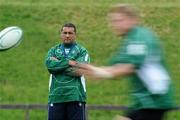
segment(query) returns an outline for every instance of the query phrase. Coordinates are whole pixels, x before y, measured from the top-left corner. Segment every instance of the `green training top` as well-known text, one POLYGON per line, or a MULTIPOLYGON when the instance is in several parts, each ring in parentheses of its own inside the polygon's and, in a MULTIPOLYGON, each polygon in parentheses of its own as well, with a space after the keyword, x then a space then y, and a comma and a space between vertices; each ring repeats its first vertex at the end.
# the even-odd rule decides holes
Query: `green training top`
POLYGON ((136 72, 130 76, 130 81, 132 88, 132 93, 131 91, 133 106, 132 104, 132 109, 140 109, 144 108, 155 109, 169 109, 173 107, 174 107, 174 103, 172 95, 173 90, 172 89, 172 84, 165 65, 164 60, 160 46, 160 43, 158 39, 155 35, 151 30, 138 26, 137 26, 128 32, 128 33, 124 38, 122 46, 115 55, 112 59, 111 63, 113 64, 122 63, 129 63, 134 65, 135 67, 136 72))
POLYGON ((48 103, 58 103, 74 101, 78 101, 85 102, 86 100, 86 93, 85 80, 84 76, 77 76, 73 71, 73 69, 68 63, 69 60, 74 60, 78 62, 82 62, 89 63, 90 60, 89 57, 88 53, 86 49, 80 45, 76 43, 73 44, 69 46, 64 46, 64 44, 60 44, 55 46, 50 49, 46 58, 46 65, 48 70, 50 74, 49 89, 49 96, 48 103), (55 57, 59 60, 53 60, 49 57, 55 57))

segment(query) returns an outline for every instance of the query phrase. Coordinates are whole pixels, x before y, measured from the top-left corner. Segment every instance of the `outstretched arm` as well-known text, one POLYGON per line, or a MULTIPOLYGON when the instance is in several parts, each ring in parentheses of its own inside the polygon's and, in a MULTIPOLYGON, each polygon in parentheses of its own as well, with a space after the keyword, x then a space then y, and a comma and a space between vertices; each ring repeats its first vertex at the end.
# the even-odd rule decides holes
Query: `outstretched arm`
POLYGON ((97 67, 89 64, 83 63, 78 63, 74 65, 76 68, 76 72, 89 76, 93 77, 102 78, 112 78, 120 76, 129 75, 127 74, 132 74, 134 71, 134 66, 131 64, 116 64, 112 66, 101 67, 97 67))

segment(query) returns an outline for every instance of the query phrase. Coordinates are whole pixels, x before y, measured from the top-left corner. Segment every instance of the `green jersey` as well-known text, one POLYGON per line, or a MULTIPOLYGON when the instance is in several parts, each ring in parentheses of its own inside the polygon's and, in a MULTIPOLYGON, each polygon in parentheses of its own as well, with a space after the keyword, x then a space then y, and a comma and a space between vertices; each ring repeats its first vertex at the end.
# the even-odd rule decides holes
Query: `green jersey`
POLYGON ((170 78, 167 71, 166 67, 164 63, 164 59, 162 53, 162 51, 160 47, 160 43, 157 37, 148 29, 138 26, 136 26, 130 31, 128 33, 124 38, 124 40, 122 46, 118 51, 116 55, 113 58, 112 62, 113 64, 122 63, 129 63, 134 65, 135 67, 135 73, 130 76, 130 80, 132 88, 132 94, 131 92, 133 103, 132 108, 135 109, 141 109, 145 108, 154 109, 169 109, 173 107, 174 103, 172 97, 172 83, 170 82, 170 78))
POLYGON ((87 50, 83 47, 76 43, 75 43, 70 46, 66 46, 65 48, 64 44, 60 44, 55 46, 50 49, 46 58, 46 65, 48 70, 50 74, 49 89, 49 98, 48 102, 51 103, 58 103, 74 101, 78 101, 85 102, 86 100, 86 95, 85 80, 84 76, 77 76, 73 71, 73 67, 72 67, 68 64, 69 60, 73 60, 78 62, 82 62, 89 63, 89 56, 87 50), (58 60, 53 60, 52 57, 58 58, 56 59, 58 60))

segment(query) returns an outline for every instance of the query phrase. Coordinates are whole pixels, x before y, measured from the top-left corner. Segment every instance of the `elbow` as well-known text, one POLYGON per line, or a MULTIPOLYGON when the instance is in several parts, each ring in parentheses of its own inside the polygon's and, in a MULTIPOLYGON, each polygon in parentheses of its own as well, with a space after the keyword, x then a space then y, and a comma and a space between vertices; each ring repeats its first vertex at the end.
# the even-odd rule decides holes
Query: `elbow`
POLYGON ((58 72, 58 71, 50 69, 48 69, 48 72, 51 74, 57 74, 58 72))

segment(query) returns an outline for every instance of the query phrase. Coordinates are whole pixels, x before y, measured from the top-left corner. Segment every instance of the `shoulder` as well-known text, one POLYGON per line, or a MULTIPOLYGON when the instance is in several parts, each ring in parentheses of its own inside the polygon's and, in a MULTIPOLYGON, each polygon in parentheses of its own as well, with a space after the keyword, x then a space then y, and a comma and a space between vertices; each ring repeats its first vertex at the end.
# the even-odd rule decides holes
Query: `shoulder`
POLYGON ((138 26, 135 28, 136 30, 137 37, 142 38, 147 38, 145 39, 150 38, 155 38, 156 36, 154 32, 149 28, 141 26, 138 26))
POLYGON ((55 45, 49 49, 49 51, 53 51, 60 48, 61 44, 56 44, 58 45, 55 45))
POLYGON ((87 51, 87 49, 83 46, 81 44, 77 43, 75 47, 79 50, 82 51, 87 51))
POLYGON ((148 28, 141 26, 138 26, 134 27, 128 36, 128 42, 138 44, 138 43, 143 44, 149 45, 153 44, 157 44, 159 40, 159 39, 155 33, 149 28, 148 28))
POLYGON ((60 47, 61 45, 62 44, 59 44, 55 45, 49 49, 56 49, 60 47))

